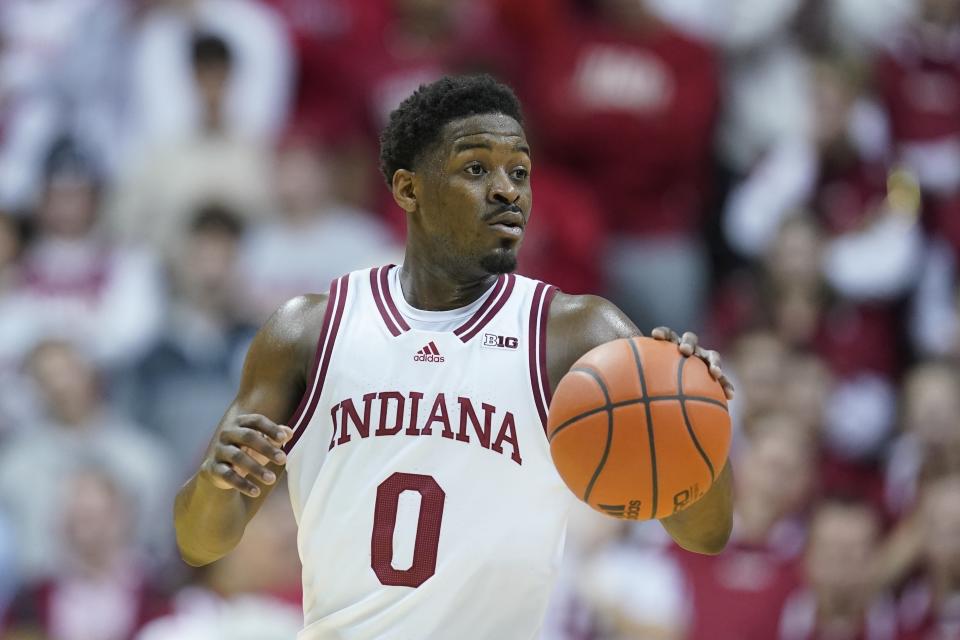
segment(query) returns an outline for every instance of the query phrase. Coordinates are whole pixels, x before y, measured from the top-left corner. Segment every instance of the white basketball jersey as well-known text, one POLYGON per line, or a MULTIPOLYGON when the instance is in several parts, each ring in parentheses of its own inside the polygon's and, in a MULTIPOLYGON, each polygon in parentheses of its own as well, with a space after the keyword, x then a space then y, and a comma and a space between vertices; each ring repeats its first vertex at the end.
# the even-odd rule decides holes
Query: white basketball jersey
POLYGON ((298 545, 303 567, 305 626, 299 640, 379 638, 404 639, 527 639, 537 637, 562 552, 567 511, 572 499, 553 465, 544 429, 550 394, 545 373, 546 317, 555 288, 520 276, 503 274, 485 295, 465 309, 429 313, 408 306, 400 291, 398 268, 389 266, 348 274, 332 284, 312 378, 291 424, 294 430, 287 466, 290 496, 299 527, 298 545))

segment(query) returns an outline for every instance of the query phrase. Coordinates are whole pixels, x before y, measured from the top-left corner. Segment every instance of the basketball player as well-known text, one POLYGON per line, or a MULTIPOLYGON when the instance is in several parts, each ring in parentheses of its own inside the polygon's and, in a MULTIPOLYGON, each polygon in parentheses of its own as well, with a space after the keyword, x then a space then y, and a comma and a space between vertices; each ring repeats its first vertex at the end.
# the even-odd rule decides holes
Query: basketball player
MULTIPOLYGON (((521 124, 520 105, 511 90, 487 76, 442 79, 415 92, 393 114, 381 140, 381 165, 396 202, 406 212, 408 231, 404 263, 351 273, 334 281, 328 294, 302 296, 284 304, 259 332, 249 349, 237 397, 220 423, 199 472, 179 491, 175 511, 177 538, 183 559, 196 566, 212 562, 231 550, 283 471, 299 527, 298 545, 303 567, 305 625, 300 640, 335 638, 531 638, 537 635, 562 551, 566 514, 572 496, 554 469, 544 431, 552 391, 578 357, 601 343, 641 333, 614 305, 598 297, 565 295, 549 285, 512 274, 532 204, 530 186, 531 156, 521 124)), ((706 497, 661 523, 683 548, 711 554, 722 550, 731 528, 730 471, 726 468, 706 497)), ((660 328, 653 336, 676 341, 682 354, 702 357, 730 396, 732 389, 722 374, 717 354, 698 348, 696 336, 660 328)))

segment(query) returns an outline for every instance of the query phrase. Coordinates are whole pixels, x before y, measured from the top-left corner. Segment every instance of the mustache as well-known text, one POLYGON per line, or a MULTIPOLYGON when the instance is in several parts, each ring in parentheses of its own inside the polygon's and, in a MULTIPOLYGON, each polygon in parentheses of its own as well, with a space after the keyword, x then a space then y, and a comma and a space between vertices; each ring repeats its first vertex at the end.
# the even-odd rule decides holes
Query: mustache
POLYGON ((483 217, 486 222, 495 217, 505 213, 517 213, 523 215, 523 211, 515 202, 510 204, 504 205, 488 213, 483 217))

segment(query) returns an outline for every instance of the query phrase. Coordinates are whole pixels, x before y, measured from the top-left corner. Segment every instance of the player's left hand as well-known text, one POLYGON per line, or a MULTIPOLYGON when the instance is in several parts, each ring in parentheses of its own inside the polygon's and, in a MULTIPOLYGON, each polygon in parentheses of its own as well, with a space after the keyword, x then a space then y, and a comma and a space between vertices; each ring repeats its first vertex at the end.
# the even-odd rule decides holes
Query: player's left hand
POLYGON ((720 355, 717 351, 704 349, 698 345, 698 336, 692 332, 686 332, 681 336, 668 327, 656 327, 651 333, 651 337, 658 340, 668 340, 677 344, 681 354, 685 356, 696 356, 705 362, 712 377, 719 382, 723 389, 725 395, 728 400, 732 399, 734 395, 734 388, 732 384, 723 374, 720 355))

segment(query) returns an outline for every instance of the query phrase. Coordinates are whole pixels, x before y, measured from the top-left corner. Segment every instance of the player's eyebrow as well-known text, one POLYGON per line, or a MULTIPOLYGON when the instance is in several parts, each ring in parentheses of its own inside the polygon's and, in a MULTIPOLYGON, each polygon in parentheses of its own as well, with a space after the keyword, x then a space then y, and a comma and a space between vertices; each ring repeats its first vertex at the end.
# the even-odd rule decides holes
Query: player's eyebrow
POLYGON ((478 148, 489 150, 492 150, 492 145, 487 142, 472 142, 464 141, 455 143, 453 151, 456 153, 478 148))
MULTIPOLYGON (((453 149, 454 153, 460 153, 469 150, 478 148, 492 151, 493 147, 489 142, 481 141, 464 141, 455 143, 453 149)), ((524 143, 519 143, 512 148, 515 151, 530 155, 530 150, 528 145, 524 143)))

